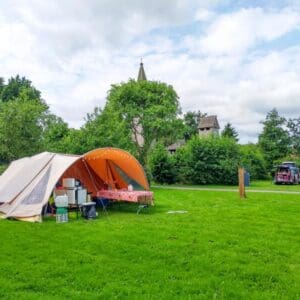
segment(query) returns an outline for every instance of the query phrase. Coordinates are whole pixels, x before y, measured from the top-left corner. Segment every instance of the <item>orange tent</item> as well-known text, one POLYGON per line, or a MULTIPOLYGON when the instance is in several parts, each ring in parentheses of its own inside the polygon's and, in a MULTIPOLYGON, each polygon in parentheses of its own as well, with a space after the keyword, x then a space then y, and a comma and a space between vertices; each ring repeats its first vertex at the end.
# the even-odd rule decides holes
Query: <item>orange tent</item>
POLYGON ((109 148, 101 148, 93 150, 85 154, 69 168, 66 171, 60 178, 73 177, 78 179, 85 184, 90 192, 91 190, 94 195, 98 189, 104 188, 119 189, 127 188, 130 183, 140 189, 149 190, 149 184, 145 175, 143 167, 140 164, 131 154, 121 149, 108 147, 109 148))
POLYGON ((132 155, 125 151, 120 149, 114 148, 100 148, 91 151, 84 155, 84 159, 89 167, 108 185, 114 188, 127 188, 128 184, 126 181, 126 179, 134 180, 135 182, 146 190, 149 190, 149 185, 142 166, 140 164, 132 155))

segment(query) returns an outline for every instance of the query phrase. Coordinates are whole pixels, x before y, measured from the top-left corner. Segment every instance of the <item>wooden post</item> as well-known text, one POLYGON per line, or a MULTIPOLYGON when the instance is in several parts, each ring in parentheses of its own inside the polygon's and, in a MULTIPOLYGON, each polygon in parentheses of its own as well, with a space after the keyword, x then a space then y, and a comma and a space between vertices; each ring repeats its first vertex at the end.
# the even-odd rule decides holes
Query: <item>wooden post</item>
POLYGON ((244 199, 245 197, 246 199, 245 187, 244 176, 244 172, 245 172, 244 168, 239 168, 238 172, 239 184, 239 190, 240 198, 244 199))

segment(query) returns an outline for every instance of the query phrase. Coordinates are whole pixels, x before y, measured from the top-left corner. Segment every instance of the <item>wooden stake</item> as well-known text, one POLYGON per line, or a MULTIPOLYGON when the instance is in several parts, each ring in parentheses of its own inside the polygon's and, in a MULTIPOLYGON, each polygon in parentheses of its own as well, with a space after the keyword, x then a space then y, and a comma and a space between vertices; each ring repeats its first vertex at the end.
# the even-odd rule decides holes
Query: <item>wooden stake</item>
POLYGON ((244 168, 239 168, 238 174, 239 182, 239 190, 240 198, 244 199, 245 198, 246 198, 245 188, 244 175, 245 171, 244 168))

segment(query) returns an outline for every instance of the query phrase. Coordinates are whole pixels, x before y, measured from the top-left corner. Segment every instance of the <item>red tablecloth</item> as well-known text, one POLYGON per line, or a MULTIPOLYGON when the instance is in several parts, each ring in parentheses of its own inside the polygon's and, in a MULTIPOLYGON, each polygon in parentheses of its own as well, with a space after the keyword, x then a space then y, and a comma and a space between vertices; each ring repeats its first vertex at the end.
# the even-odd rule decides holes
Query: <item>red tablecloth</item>
POLYGON ((147 191, 132 191, 112 190, 101 190, 97 192, 97 196, 100 197, 117 201, 122 201, 135 202, 145 204, 152 204, 153 206, 153 192, 147 191))

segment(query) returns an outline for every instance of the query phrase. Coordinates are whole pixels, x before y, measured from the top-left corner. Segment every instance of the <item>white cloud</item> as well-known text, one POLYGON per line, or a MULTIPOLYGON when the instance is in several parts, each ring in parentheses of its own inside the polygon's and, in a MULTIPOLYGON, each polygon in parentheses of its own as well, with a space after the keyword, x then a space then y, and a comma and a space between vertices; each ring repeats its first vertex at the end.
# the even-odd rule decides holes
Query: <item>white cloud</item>
POLYGON ((218 1, 211 6, 205 1, 151 1, 84 1, 76 0, 54 1, 5 1, 0 3, 0 76, 7 78, 19 73, 29 78, 42 94, 52 111, 65 119, 72 126, 79 127, 87 113, 92 111, 95 106, 104 106, 106 96, 111 84, 137 77, 139 58, 143 57, 147 77, 151 80, 159 80, 173 85, 179 96, 183 111, 196 110, 218 115, 221 126, 230 121, 240 134, 242 142, 254 141, 261 128, 259 121, 263 120, 267 112, 275 106, 288 117, 299 116, 300 98, 300 48, 296 46, 285 46, 278 49, 262 49, 257 47, 269 41, 273 41, 292 31, 299 30, 300 14, 291 8, 279 8, 271 10, 263 8, 246 8, 219 14, 214 8, 218 1))
POLYGON ((289 9, 285 9, 280 11, 266 11, 261 8, 247 8, 249 9, 244 9, 217 17, 213 23, 209 26, 205 35, 198 40, 194 38, 188 40, 192 51, 195 53, 203 53, 207 55, 235 55, 243 53, 256 44, 260 42, 269 41, 276 39, 296 28, 299 28, 300 22, 300 14, 289 9))

